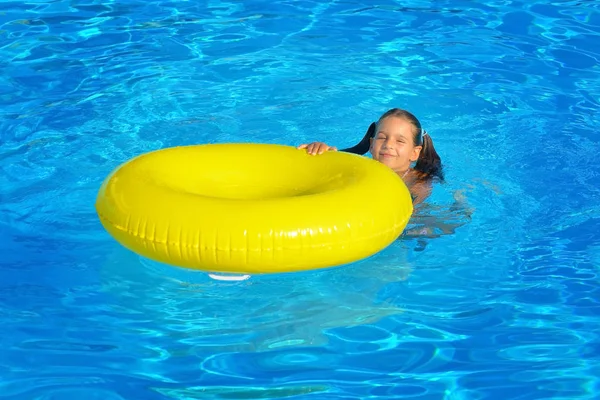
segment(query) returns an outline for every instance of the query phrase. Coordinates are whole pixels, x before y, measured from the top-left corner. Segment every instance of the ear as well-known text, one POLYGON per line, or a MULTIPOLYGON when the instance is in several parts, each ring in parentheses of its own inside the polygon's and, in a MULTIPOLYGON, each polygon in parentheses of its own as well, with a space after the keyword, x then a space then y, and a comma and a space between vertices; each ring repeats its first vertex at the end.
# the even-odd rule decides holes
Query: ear
POLYGON ((417 161, 419 157, 422 150, 422 146, 415 146, 412 151, 410 158, 409 158, 411 162, 417 161))

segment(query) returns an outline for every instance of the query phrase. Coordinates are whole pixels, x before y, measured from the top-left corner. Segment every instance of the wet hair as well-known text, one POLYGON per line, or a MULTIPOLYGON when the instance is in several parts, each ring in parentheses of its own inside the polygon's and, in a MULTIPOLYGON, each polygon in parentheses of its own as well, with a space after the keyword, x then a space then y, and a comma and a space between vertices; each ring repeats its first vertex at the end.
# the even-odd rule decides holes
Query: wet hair
POLYGON ((342 151, 358 154, 364 154, 370 149, 370 139, 375 137, 378 125, 386 118, 391 117, 402 118, 406 120, 414 127, 413 132, 413 145, 422 147, 419 157, 416 162, 414 169, 422 174, 424 179, 437 178, 443 181, 444 176, 441 159, 435 149, 430 135, 423 129, 419 120, 411 113, 405 110, 397 108, 393 108, 385 112, 377 121, 372 123, 361 141, 356 145, 350 148, 344 149, 342 151))

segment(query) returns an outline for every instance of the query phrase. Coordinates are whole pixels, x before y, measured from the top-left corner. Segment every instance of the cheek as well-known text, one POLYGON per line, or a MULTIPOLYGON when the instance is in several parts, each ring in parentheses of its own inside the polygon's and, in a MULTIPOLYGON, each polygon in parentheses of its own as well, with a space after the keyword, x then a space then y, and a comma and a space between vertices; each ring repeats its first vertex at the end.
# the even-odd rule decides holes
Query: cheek
POLYGON ((404 145, 398 145, 396 149, 399 155, 401 155, 404 157, 408 157, 408 156, 410 153, 410 151, 408 147, 404 145))

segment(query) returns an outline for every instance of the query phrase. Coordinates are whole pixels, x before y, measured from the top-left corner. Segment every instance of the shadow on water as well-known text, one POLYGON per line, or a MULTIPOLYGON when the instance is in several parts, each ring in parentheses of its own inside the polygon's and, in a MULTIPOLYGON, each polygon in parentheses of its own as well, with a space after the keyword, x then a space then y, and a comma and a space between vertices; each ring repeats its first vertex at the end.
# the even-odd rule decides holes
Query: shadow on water
MULTIPOLYGON (((255 276, 243 281, 227 281, 211 279, 208 273, 184 270, 141 258, 124 250, 117 250, 107 259, 102 271, 104 277, 103 290, 113 298, 114 312, 144 315, 149 324, 145 329, 163 331, 159 333, 211 351, 259 351, 288 346, 313 346, 327 343, 322 331, 331 328, 372 323, 386 316, 402 313, 401 309, 389 303, 375 301, 377 290, 388 282, 404 279, 403 268, 395 268, 394 273, 364 274, 363 264, 302 273, 255 276)), ((119 317, 120 321, 127 323, 127 319, 119 317)), ((133 326, 125 329, 141 330, 133 326)))

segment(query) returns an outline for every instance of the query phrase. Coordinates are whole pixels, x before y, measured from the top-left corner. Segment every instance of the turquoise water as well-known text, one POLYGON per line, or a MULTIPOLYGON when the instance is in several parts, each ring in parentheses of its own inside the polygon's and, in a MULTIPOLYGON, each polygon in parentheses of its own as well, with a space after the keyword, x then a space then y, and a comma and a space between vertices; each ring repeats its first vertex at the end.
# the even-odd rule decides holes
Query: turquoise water
POLYGON ((10 399, 400 399, 595 399, 600 388, 599 336, 600 198, 599 130, 600 78, 600 7, 593 1, 441 1, 371 2, 348 1, 142 2, 44 1, 0 2, 0 322, 5 329, 0 337, 0 396, 10 399), (196 143, 249 142, 296 144, 319 139, 342 148, 356 143, 373 120, 390 107, 408 108, 422 120, 445 164, 447 183, 436 187, 427 205, 416 215, 411 225, 450 226, 430 237, 407 235, 374 257, 345 267, 311 272, 253 277, 231 283, 148 261, 120 247, 102 228, 92 207, 100 184, 113 167, 141 153, 163 147, 196 143), (467 213, 453 207, 454 196, 465 196, 467 213))

